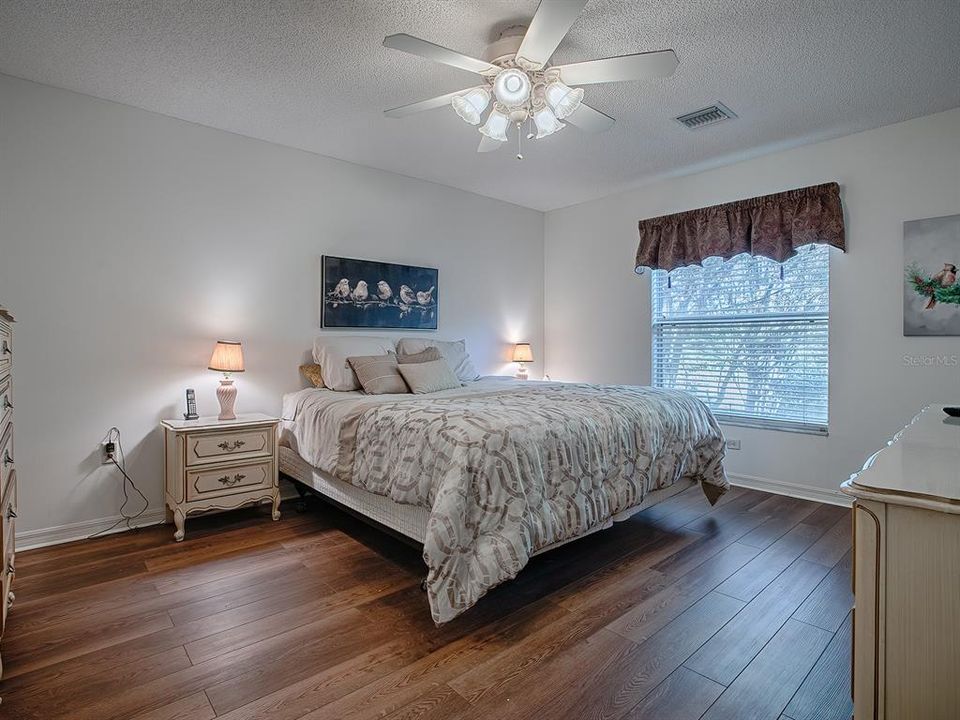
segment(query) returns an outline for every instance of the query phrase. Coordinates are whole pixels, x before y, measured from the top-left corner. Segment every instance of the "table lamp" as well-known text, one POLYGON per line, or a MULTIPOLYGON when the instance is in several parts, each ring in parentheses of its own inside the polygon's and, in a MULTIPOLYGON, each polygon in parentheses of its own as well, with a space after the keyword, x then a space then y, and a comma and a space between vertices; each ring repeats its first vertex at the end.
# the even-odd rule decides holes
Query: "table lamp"
POLYGON ((216 344, 207 369, 225 373, 217 390, 217 396, 220 406, 219 420, 236 420, 234 409, 237 393, 229 373, 244 372, 244 364, 241 343, 237 341, 228 341, 220 340, 216 344))
POLYGON ((519 368, 515 378, 521 380, 528 380, 528 375, 525 363, 533 362, 533 357, 530 343, 517 343, 514 348, 513 355, 513 361, 519 364, 519 368))

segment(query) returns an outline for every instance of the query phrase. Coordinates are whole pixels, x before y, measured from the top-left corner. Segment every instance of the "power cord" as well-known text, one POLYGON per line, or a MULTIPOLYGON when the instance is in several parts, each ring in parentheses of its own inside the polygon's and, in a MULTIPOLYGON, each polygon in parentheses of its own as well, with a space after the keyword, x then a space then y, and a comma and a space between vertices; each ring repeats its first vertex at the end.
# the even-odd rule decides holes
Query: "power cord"
POLYGON ((118 453, 108 453, 109 460, 119 470, 123 477, 122 486, 124 500, 120 508, 120 517, 114 524, 107 528, 90 535, 87 539, 93 539, 108 533, 125 523, 128 530, 136 529, 131 525, 131 521, 135 520, 145 513, 150 503, 127 473, 125 469, 125 453, 122 447, 120 430, 116 427, 111 427, 101 442, 101 446, 115 443, 118 453), (127 484, 138 494, 143 502, 143 507, 135 513, 127 515, 126 508, 131 499, 128 489, 127 484), (120 462, 116 460, 119 453, 120 462))

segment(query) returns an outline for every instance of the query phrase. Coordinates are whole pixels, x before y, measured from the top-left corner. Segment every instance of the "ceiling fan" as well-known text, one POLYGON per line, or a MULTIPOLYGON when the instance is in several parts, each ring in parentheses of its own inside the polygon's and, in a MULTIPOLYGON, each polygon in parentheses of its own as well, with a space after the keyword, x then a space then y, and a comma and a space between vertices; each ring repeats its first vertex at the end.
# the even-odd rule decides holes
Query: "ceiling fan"
POLYGON ((482 81, 476 86, 385 111, 387 117, 398 118, 450 104, 462 119, 472 125, 479 125, 489 105, 493 105, 479 131, 483 135, 477 152, 494 151, 508 140, 507 131, 513 125, 517 129, 518 159, 523 158, 520 146, 523 123, 532 124, 526 139, 541 139, 565 127, 564 120, 586 132, 597 133, 613 127, 614 119, 582 102, 584 92, 580 85, 638 80, 670 76, 678 66, 678 60, 673 50, 640 53, 557 66, 548 65, 550 58, 589 0, 542 0, 529 26, 512 26, 502 32, 500 38, 488 47, 485 60, 471 57, 407 34, 394 34, 383 39, 384 46, 476 73, 482 81))

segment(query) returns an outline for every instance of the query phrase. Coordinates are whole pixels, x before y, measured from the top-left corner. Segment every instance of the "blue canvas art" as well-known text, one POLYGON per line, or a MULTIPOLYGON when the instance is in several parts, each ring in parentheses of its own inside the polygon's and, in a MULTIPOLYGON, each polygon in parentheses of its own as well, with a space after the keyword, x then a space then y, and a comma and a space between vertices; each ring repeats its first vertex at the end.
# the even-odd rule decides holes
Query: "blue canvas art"
POLYGON ((322 256, 322 277, 321 320, 324 328, 390 328, 436 330, 438 326, 438 304, 439 298, 438 269, 432 268, 329 256, 322 256))

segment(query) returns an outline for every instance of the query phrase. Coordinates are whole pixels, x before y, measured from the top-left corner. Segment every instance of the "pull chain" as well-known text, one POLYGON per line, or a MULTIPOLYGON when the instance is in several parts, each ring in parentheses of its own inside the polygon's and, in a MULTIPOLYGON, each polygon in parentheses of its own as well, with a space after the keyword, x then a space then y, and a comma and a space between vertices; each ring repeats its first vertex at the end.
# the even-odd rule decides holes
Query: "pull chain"
POLYGON ((522 127, 521 123, 517 123, 517 141, 518 151, 516 157, 517 160, 523 160, 522 149, 521 145, 522 127))

